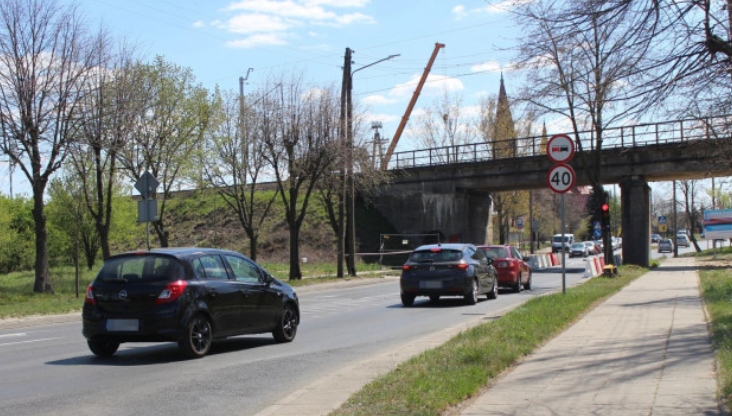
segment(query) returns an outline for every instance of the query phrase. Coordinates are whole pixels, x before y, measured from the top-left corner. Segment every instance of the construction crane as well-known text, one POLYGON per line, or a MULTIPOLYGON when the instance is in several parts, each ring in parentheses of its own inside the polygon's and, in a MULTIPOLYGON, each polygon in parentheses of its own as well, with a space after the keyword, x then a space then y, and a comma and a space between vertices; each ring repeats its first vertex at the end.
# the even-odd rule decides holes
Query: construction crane
POLYGON ((433 52, 420 80, 414 92, 409 104, 385 155, 382 161, 381 170, 386 170, 388 166, 391 157, 395 149, 401 135, 404 129, 425 82, 438 53, 440 49, 446 45, 440 43, 436 43, 433 52))

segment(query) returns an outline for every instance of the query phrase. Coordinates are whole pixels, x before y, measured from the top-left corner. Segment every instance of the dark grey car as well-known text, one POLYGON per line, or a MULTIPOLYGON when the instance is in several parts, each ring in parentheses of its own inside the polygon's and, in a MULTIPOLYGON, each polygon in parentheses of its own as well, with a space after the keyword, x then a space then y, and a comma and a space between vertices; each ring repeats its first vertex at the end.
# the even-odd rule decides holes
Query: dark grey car
POLYGON ((400 280, 401 299, 403 306, 411 306, 417 296, 428 296, 432 302, 438 301, 441 296, 463 296, 467 304, 473 305, 477 303, 477 299, 480 294, 486 294, 488 299, 496 299, 498 292, 498 288, 495 268, 492 266, 493 260, 485 256, 483 252, 471 244, 453 243, 420 246, 412 253, 403 268, 400 280))

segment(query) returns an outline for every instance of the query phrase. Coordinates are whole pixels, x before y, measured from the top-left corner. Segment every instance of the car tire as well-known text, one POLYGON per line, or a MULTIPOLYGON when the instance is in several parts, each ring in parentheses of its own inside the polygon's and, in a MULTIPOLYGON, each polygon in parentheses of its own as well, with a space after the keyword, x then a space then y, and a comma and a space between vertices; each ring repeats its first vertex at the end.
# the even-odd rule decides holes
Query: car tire
POLYGON ((199 313, 193 316, 187 324, 184 338, 178 342, 181 353, 187 358, 200 358, 206 355, 210 350, 213 338, 213 332, 211 323, 204 315, 199 313))
POLYGON ((120 343, 106 340, 88 340, 87 343, 89 348, 93 354, 99 357, 109 357, 115 354, 119 347, 120 343))
POLYGON ((401 299, 403 306, 408 307, 412 306, 414 304, 415 296, 406 294, 401 294, 401 299))
POLYGON ((498 294, 498 287, 497 282, 495 277, 493 281, 492 289, 486 294, 487 298, 487 299, 492 300, 497 298, 498 294))
POLYGON ((477 303, 478 299, 478 283, 476 279, 472 279, 472 287, 470 293, 466 294, 465 293, 464 299, 467 305, 474 305, 477 303))
POLYGON ((522 276, 520 272, 519 274, 516 282, 513 286, 513 291, 516 293, 518 293, 522 291, 522 285, 521 280, 522 282, 522 276))
POLYGON ((276 327, 272 333, 275 340, 280 343, 284 343, 293 341, 296 335, 299 320, 297 312, 293 305, 289 303, 284 306, 276 327))
POLYGON ((532 272, 529 272, 527 283, 522 287, 526 290, 532 290, 532 286, 533 274, 532 272))
POLYGON ((430 297, 429 295, 430 302, 435 303, 439 301, 440 297, 439 295, 431 295, 430 297))

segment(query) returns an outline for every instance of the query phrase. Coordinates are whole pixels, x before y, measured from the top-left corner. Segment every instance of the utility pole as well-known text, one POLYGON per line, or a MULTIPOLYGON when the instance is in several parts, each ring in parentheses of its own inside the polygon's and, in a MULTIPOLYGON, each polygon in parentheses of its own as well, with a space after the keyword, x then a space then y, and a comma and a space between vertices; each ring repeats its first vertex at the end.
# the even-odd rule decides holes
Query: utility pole
POLYGON ((341 147, 340 155, 343 161, 340 172, 341 193, 339 198, 338 215, 339 232, 337 237, 338 243, 337 277, 344 278, 344 264, 346 248, 346 224, 345 217, 347 193, 348 188, 346 179, 347 163, 346 153, 347 151, 347 108, 346 110, 350 74, 351 52, 351 48, 346 48, 344 59, 340 105, 339 136, 341 147))
POLYGON ((400 55, 395 54, 360 67, 351 72, 351 55, 354 52, 347 47, 346 52, 347 59, 345 65, 348 71, 347 74, 346 116, 347 152, 348 158, 347 175, 349 191, 347 204, 348 208, 347 213, 347 246, 348 257, 347 261, 348 271, 350 276, 356 276, 356 270, 355 266, 356 258, 356 252, 355 241, 356 237, 355 222, 355 185, 353 167, 354 169, 354 144, 352 91, 353 87, 353 75, 359 71, 379 63, 393 58, 400 55))

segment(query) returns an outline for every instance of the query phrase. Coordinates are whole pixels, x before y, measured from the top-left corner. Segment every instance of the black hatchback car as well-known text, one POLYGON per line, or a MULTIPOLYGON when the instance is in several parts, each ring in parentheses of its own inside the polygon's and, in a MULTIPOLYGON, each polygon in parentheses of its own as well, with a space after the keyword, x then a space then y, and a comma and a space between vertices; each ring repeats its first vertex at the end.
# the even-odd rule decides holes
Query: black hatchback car
POLYGON ((199 358, 207 354, 214 339, 246 334, 271 333, 277 342, 291 342, 295 337, 300 318, 299 301, 292 287, 276 279, 248 257, 232 251, 209 248, 167 248, 116 255, 108 259, 86 291, 82 315, 84 335, 92 352, 98 356, 112 356, 122 342, 177 342, 183 355, 189 358, 199 358))
POLYGON ((496 299, 498 292, 498 285, 493 260, 489 258, 472 244, 452 243, 420 246, 412 253, 403 267, 400 279, 401 301, 404 306, 411 306, 417 296, 428 296, 432 302, 438 301, 441 296, 462 296, 467 304, 475 305, 480 294, 486 294, 488 299, 496 299))

